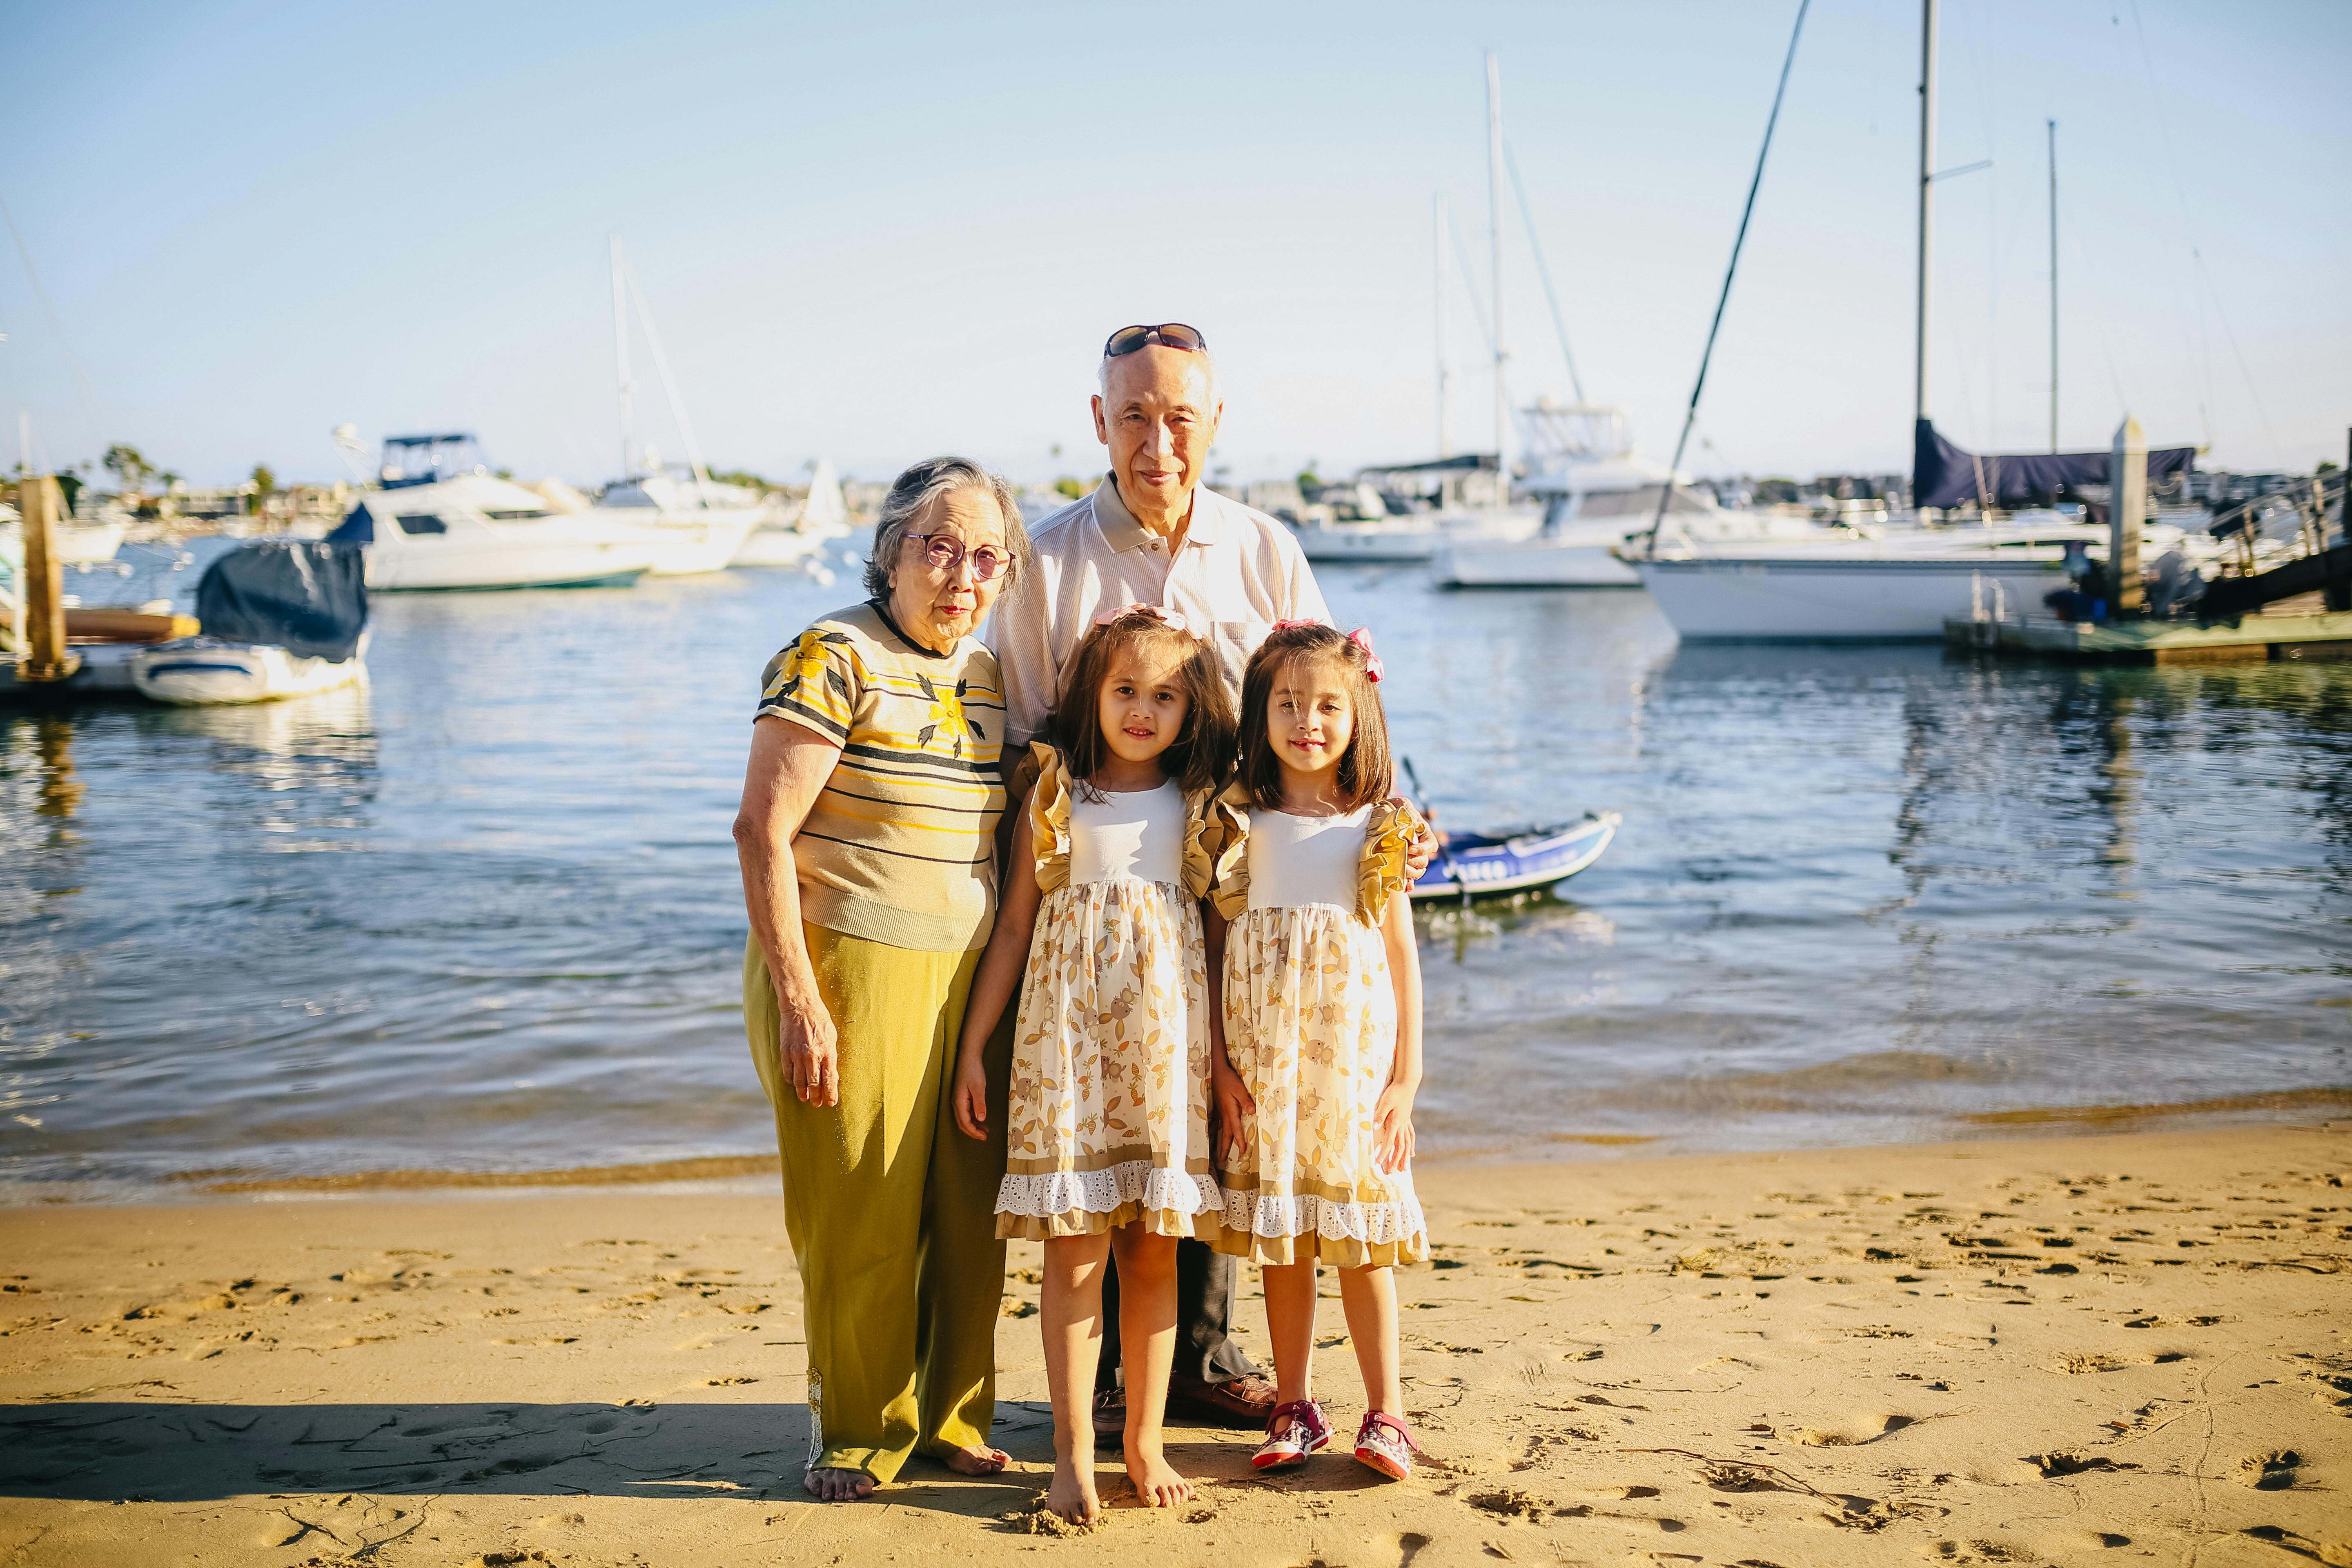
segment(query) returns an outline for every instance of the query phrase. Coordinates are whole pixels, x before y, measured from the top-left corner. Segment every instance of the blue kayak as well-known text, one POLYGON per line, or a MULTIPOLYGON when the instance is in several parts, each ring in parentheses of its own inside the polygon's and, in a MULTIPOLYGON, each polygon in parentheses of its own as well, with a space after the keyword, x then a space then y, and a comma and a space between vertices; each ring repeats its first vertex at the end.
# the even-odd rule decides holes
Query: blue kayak
POLYGON ((1590 813, 1571 824, 1529 827, 1496 834, 1454 833, 1446 835, 1438 855, 1409 892, 1416 900, 1462 896, 1465 888, 1472 897, 1541 888, 1572 876, 1595 862, 1612 841, 1622 819, 1616 812, 1590 813))

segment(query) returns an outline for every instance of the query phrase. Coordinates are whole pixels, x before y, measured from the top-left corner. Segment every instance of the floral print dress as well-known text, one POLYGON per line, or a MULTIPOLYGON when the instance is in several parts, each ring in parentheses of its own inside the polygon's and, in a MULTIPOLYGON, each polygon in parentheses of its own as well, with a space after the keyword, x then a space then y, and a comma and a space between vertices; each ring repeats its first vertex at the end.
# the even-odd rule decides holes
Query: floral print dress
POLYGON ((1382 1172, 1376 1163, 1375 1108, 1392 1071, 1397 1032, 1395 995, 1380 925, 1388 900, 1409 886, 1404 856, 1419 827, 1412 809, 1388 800, 1341 817, 1307 819, 1261 810, 1237 784, 1213 804, 1216 903, 1230 923, 1223 954, 1223 1003, 1226 1055, 1256 1104, 1243 1128, 1238 1159, 1218 1150, 1223 1213, 1217 1250, 1277 1266, 1312 1260, 1347 1268, 1423 1261, 1429 1256, 1426 1224, 1408 1171, 1382 1172))
POLYGON ((1085 799, 1057 751, 1041 742, 1033 748, 1041 770, 1028 804, 1041 900, 1023 986, 1010 1080, 1007 1162, 996 1205, 999 1237, 1031 1239, 1103 1233, 1129 1224, 1176 1237, 1213 1232, 1220 1205, 1208 1145, 1208 987, 1200 903, 1212 876, 1203 839, 1208 792, 1184 795, 1172 783, 1159 790, 1085 799))

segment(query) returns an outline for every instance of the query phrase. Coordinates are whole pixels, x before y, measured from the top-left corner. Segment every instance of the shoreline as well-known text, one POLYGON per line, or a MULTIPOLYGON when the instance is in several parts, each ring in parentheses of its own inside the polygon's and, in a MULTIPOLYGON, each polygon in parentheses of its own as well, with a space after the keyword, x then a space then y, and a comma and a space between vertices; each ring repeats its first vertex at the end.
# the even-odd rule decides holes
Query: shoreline
MULTIPOLYGON (((1125 1508, 1115 1454, 1100 1455, 1108 1521, 1087 1542, 1040 1540, 1030 1510, 1051 1468, 1032 1244, 1010 1248, 1000 1334, 997 1441, 1015 1458, 1006 1476, 970 1480, 919 1460, 874 1503, 818 1506, 797 1485, 808 1435, 798 1288, 775 1196, 552 1190, 466 1205, 412 1194, 359 1204, 41 1205, 0 1214, 0 1563, 457 1565, 512 1551, 562 1563, 733 1564, 954 1552, 986 1568, 1062 1549, 1158 1568, 1197 1563, 1763 1563, 1790 1568, 1913 1561, 2021 1563, 2192 1557, 2208 1568, 2352 1556, 2341 1499, 2352 1478, 2352 1323, 2340 1275, 2352 1272, 2352 1121, 1864 1148, 1430 1166, 1422 1177, 1436 1261, 1398 1272, 1409 1406, 1427 1455, 1412 1482, 1382 1485, 1340 1453, 1269 1480, 1248 1468, 1255 1435, 1171 1422, 1170 1452, 1199 1493, 1174 1511, 1125 1508)), ((1335 1301, 1318 1326, 1317 1386, 1344 1430, 1361 1400, 1335 1301)), ((1266 1341, 1254 1273, 1244 1277, 1236 1338, 1263 1363, 1266 1341)))
MULTIPOLYGON (((479 1171, 407 1167, 323 1173, 273 1173, 262 1168, 225 1164, 172 1173, 142 1184, 113 1178, 89 1179, 112 1190, 87 1198, 72 1194, 75 1181, 31 1179, 0 1189, 0 1214, 13 1208, 206 1205, 243 1202, 417 1200, 435 1193, 450 1201, 527 1194, 552 1195, 616 1190, 648 1193, 751 1194, 771 1190, 780 1175, 775 1154, 695 1154, 664 1160, 540 1170, 479 1171)), ((1419 1169, 1539 1167, 1634 1160, 1731 1159, 1853 1149, 1927 1149, 2004 1141, 2219 1131, 2235 1127, 2291 1126, 2311 1114, 2338 1110, 2352 1124, 2352 1087, 2321 1085, 2180 1102, 2046 1106, 1957 1114, 1944 1119, 1941 1137, 1843 1144, 1693 1146, 1671 1134, 1558 1133, 1537 1144, 1425 1151, 1415 1161, 1419 1169)))

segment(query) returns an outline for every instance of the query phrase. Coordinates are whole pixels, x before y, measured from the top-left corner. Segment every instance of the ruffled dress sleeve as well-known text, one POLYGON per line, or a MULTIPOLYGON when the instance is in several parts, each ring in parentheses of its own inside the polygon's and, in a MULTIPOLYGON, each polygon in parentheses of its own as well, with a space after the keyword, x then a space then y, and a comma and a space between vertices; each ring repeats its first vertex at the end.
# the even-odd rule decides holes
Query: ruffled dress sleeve
POLYGON ((1412 879, 1406 862, 1407 850, 1423 829, 1423 820, 1412 807, 1392 798, 1374 805, 1366 823, 1366 838, 1360 862, 1357 915, 1370 925, 1377 926, 1381 922, 1389 898, 1408 889, 1412 879))
POLYGON ((1188 793, 1185 796, 1184 838, 1181 851, 1181 881, 1186 897, 1195 900, 1208 897, 1215 879, 1215 858, 1210 847, 1213 792, 1205 789, 1188 793))
POLYGON ((1045 742, 1033 742, 1030 749, 1038 774, 1027 798, 1027 808, 1033 837, 1034 869, 1041 896, 1069 883, 1072 848, 1071 809, 1071 777, 1060 752, 1045 742))
POLYGON ((1209 895, 1220 915, 1228 921, 1237 920, 1248 908, 1247 837, 1253 803, 1244 784, 1236 779, 1207 803, 1202 839, 1212 868, 1209 895))

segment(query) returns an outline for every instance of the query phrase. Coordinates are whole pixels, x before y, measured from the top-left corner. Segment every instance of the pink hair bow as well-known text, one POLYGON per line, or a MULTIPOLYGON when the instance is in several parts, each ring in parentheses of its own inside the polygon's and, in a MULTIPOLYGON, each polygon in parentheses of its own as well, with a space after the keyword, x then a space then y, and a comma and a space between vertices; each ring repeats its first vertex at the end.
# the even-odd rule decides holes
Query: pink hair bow
POLYGON ((1129 615, 1142 615, 1158 620, 1173 631, 1189 634, 1189 625, 1181 614, 1155 604, 1133 603, 1100 611, 1094 618, 1094 625, 1107 626, 1129 615))
POLYGON ((1357 646, 1364 655, 1368 679, 1376 685, 1384 679, 1384 665, 1373 650, 1372 641, 1368 627, 1360 627, 1348 634, 1348 640, 1357 646))
POLYGON ((1276 631, 1290 628, 1309 626, 1326 624, 1312 618, 1285 618, 1277 620, 1272 624, 1270 630, 1276 631))

